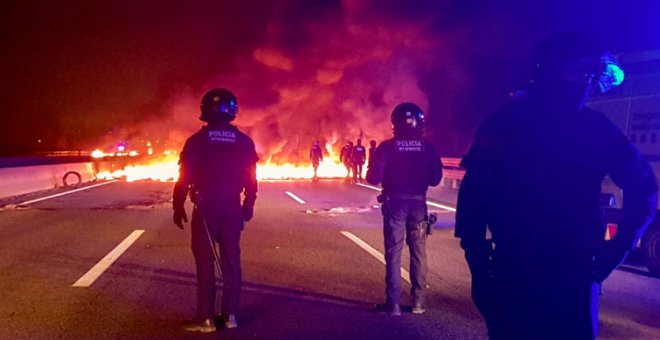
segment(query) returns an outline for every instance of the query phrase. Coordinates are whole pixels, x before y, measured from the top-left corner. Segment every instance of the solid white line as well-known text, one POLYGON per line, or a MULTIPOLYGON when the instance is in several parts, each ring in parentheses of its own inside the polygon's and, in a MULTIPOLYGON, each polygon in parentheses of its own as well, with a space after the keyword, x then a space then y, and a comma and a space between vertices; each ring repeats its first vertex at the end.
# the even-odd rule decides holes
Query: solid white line
POLYGON ((117 246, 77 281, 71 287, 88 287, 126 251, 144 232, 144 230, 135 230, 117 246))
POLYGON ((306 204, 306 202, 299 197, 294 194, 293 193, 289 191, 285 191, 286 196, 287 195, 296 201, 301 204, 306 204))
MULTIPOLYGON (((452 212, 456 212, 456 208, 449 206, 437 203, 430 201, 427 200, 426 203, 431 206, 447 210, 452 212)), ((359 186, 360 186, 374 190, 378 191, 382 191, 382 188, 360 183, 355 183, 359 186)))
MULTIPOLYGON (((355 243, 374 257, 382 263, 386 265, 386 262, 383 254, 382 254, 374 248, 361 239, 350 232, 346 231, 341 231, 341 234, 345 236, 355 243)), ((409 272, 405 269, 401 267, 401 275, 402 279, 409 283, 410 283, 410 276, 409 272)))
POLYGON ((455 208, 445 205, 429 201, 425 201, 428 205, 443 209, 453 212, 456 212, 456 208, 455 208))
POLYGON ((90 189, 96 187, 113 183, 119 181, 117 180, 112 180, 110 181, 96 184, 81 188, 68 191, 48 196, 35 199, 27 201, 17 204, 18 206, 23 205, 27 205, 38 202, 58 197, 77 192, 90 189))
POLYGON ((381 188, 374 186, 366 184, 360 183, 355 183, 359 186, 360 186, 374 190, 378 191, 382 191, 382 188, 381 188))

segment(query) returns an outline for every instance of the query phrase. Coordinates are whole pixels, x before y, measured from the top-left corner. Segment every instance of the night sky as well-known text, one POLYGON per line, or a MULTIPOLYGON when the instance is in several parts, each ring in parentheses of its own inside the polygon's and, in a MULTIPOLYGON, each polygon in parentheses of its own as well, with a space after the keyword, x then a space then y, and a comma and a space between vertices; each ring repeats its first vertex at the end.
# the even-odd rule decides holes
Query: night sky
POLYGON ((390 134, 388 114, 397 103, 406 100, 418 102, 428 113, 430 138, 446 156, 464 153, 477 123, 505 101, 508 92, 528 79, 533 48, 544 37, 556 31, 584 31, 597 35, 622 54, 644 49, 660 49, 660 1, 443 1, 400 0, 306 1, 302 0, 262 1, 3 1, 0 8, 2 31, 0 123, 0 155, 22 155, 49 150, 91 150, 125 141, 137 148, 147 140, 178 148, 184 139, 201 125, 197 119, 200 96, 210 87, 228 87, 238 95, 240 110, 236 123, 255 138, 259 153, 276 161, 304 159, 311 141, 318 139, 337 145, 358 137, 381 140, 390 134))

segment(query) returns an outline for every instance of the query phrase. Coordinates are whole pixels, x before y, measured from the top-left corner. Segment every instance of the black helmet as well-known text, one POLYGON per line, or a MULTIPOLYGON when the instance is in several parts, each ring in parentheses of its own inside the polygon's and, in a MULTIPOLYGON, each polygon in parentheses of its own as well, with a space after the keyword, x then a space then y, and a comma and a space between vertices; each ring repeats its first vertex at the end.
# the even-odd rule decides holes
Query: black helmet
POLYGON ((200 104, 201 112, 200 120, 207 122, 227 121, 231 121, 235 118, 238 111, 238 105, 237 100, 233 93, 226 89, 222 88, 217 88, 209 91, 203 96, 200 104))
POLYGON ((423 135, 424 123, 424 114, 420 108, 414 103, 405 102, 396 106, 392 112, 391 119, 395 136, 415 137, 423 135))
POLYGON ((598 85, 601 92, 605 92, 621 84, 624 79, 624 73, 611 51, 603 45, 595 38, 585 34, 572 32, 556 33, 543 41, 537 49, 534 57, 535 61, 535 66, 533 78, 534 82, 542 82, 560 77, 564 74, 570 73, 582 76, 593 81, 594 85, 598 85))

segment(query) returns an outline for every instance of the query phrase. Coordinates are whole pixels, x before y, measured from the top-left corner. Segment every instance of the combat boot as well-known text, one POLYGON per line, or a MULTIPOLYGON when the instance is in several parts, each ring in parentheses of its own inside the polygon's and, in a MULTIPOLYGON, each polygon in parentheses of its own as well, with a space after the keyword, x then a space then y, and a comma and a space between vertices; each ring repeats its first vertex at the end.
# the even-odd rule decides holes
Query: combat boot
POLYGON ((401 309, 399 304, 391 304, 387 303, 385 304, 380 304, 376 305, 376 311, 380 313, 385 313, 394 316, 401 316, 401 309))
POLYGON ((202 320, 194 320, 184 325, 183 329, 190 332, 195 332, 208 333, 216 331, 216 327, 212 319, 206 319, 202 320))
POLYGON ((424 314, 426 311, 426 309, 423 303, 419 302, 415 302, 412 308, 412 314, 424 314))
POLYGON ((227 316, 223 316, 224 328, 229 329, 237 328, 238 326, 237 320, 235 314, 228 314, 227 316))

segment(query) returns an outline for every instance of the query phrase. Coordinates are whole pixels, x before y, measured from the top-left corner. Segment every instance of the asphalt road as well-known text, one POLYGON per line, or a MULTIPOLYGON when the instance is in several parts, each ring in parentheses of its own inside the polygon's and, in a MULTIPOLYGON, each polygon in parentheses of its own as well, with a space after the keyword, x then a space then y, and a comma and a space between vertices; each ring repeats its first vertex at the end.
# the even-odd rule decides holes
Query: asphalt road
MULTIPOLYGON (((376 191, 341 181, 261 182, 254 220, 247 225, 241 241, 244 281, 238 328, 205 335, 189 334, 181 330, 182 323, 194 315, 195 297, 195 280, 189 230, 181 231, 171 223, 170 193, 172 184, 153 182, 116 182, 22 206, 12 205, 20 201, 31 200, 53 192, 1 202, 7 205, 0 214, 0 338, 161 338, 376 339, 398 338, 413 339, 477 339, 486 337, 485 327, 469 296, 470 276, 457 241, 453 236, 454 212, 440 208, 430 208, 440 214, 440 220, 428 243, 431 290, 426 314, 395 317, 374 313, 373 305, 384 301, 384 266, 376 257, 383 252, 380 210, 375 205, 376 191), (88 282, 88 286, 74 287, 88 271, 105 262, 109 266, 88 282), (135 239, 121 254, 107 255, 130 235, 135 239), (371 254, 356 243, 357 238, 374 249, 371 254), (306 203, 299 202, 285 193, 289 192, 306 203)), ((600 303, 600 328, 602 339, 629 338, 660 339, 660 281, 639 271, 627 269, 616 271, 605 283, 600 303)), ((453 193, 434 189, 431 195, 436 202, 452 203, 453 193)), ((403 302, 409 303, 409 284, 404 282, 403 302)), ((408 256, 404 253, 403 266, 407 268, 408 256)))

